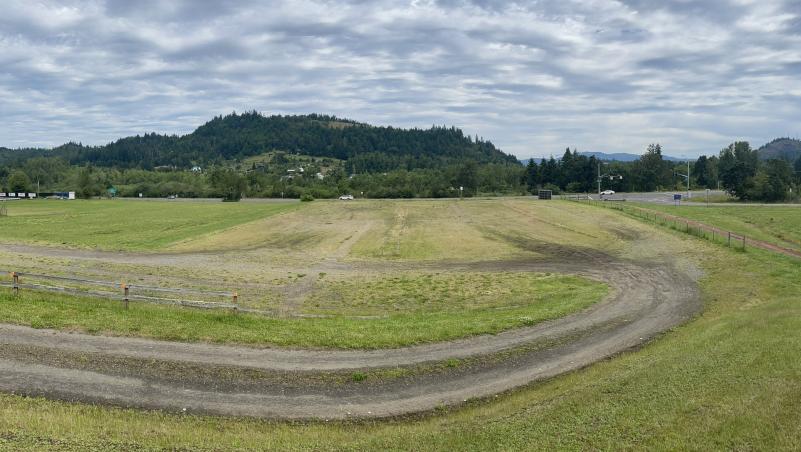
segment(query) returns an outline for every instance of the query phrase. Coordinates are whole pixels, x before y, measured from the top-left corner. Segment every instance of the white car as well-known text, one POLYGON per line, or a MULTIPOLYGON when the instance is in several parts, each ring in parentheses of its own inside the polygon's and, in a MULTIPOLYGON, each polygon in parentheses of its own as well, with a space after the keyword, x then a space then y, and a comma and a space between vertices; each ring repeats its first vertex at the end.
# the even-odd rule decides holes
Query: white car
POLYGON ((615 191, 611 190, 605 190, 601 192, 600 195, 614 195, 615 193, 615 191))
POLYGON ((342 195, 338 198, 341 200, 352 200, 354 199, 353 195, 349 195, 350 194, 346 195, 342 195))

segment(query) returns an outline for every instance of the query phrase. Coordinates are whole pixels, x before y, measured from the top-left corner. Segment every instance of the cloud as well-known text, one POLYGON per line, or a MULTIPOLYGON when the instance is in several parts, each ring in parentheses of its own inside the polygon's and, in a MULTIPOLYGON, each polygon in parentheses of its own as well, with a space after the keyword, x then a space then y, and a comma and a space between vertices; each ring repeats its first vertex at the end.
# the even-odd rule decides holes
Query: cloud
POLYGON ((733 139, 746 139, 757 145, 777 136, 800 136, 801 90, 801 3, 794 1, 711 0, 695 2, 682 1, 606 0, 514 3, 486 0, 349 1, 298 0, 293 2, 231 1, 86 1, 34 2, 10 0, 0 18, 0 117, 8 127, 0 128, 0 146, 54 146, 70 140, 99 144, 132 134, 148 132, 187 133, 216 114, 254 109, 267 113, 330 113, 371 123, 406 127, 454 124, 521 157, 559 155, 566 146, 612 152, 641 152, 649 142, 660 142, 669 155, 713 154, 733 139))

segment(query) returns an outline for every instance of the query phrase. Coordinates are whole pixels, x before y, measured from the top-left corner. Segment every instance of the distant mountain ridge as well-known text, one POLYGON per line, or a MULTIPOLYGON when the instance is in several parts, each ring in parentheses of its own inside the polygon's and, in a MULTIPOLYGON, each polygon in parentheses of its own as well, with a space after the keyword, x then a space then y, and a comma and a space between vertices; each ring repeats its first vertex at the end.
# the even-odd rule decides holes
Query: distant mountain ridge
POLYGON ((777 138, 759 148, 756 152, 761 160, 782 159, 793 163, 801 157, 801 140, 789 138, 777 138))
MULTIPOLYGON (((599 160, 604 161, 611 161, 630 162, 638 160, 641 156, 640 154, 624 153, 608 153, 597 151, 585 151, 583 152, 578 152, 579 155, 590 157, 594 157, 599 160)), ((686 161, 686 159, 663 155, 664 160, 679 162, 680 161, 686 161)), ((520 159, 523 164, 527 163, 529 159, 520 159)), ((539 161, 541 158, 534 157, 535 161, 539 161)), ((553 156, 556 158, 561 158, 558 156, 553 156)))
POLYGON ((105 167, 151 169, 163 166, 182 168, 238 160, 272 151, 280 151, 345 160, 350 169, 360 172, 369 171, 378 172, 398 169, 435 168, 444 165, 472 160, 478 163, 519 164, 514 156, 503 153, 490 142, 466 135, 459 128, 434 126, 429 129, 405 129, 388 126, 375 126, 327 115, 312 114, 308 115, 266 116, 254 111, 216 117, 184 136, 157 134, 153 133, 123 138, 103 146, 88 146, 70 143, 51 149, 34 149, 0 150, 0 163, 19 162, 35 157, 61 157, 73 165, 89 164, 105 167))
MULTIPOLYGON (((598 159, 604 161, 619 161, 626 162, 639 160, 641 156, 640 154, 623 153, 607 153, 596 151, 588 151, 586 152, 579 152, 580 155, 590 156, 594 156, 598 159)), ((686 158, 683 159, 666 155, 662 155, 664 160, 673 161, 686 161, 686 158)))

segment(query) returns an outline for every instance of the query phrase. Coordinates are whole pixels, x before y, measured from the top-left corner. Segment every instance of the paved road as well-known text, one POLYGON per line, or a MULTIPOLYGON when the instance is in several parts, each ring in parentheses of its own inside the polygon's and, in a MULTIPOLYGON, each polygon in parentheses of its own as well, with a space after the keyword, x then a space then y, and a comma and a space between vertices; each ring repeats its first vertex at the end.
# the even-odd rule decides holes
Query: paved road
MULTIPOLYGON (((620 200, 664 204, 674 204, 674 195, 678 194, 682 195, 681 204, 694 203, 705 203, 707 193, 704 191, 690 191, 689 194, 685 191, 671 191, 669 192, 652 192, 630 193, 617 193, 614 195, 601 196, 600 199, 620 200)), ((724 191, 713 190, 709 192, 710 197, 717 197, 725 195, 724 191)), ((595 200, 599 199, 598 194, 591 194, 590 197, 595 200)))

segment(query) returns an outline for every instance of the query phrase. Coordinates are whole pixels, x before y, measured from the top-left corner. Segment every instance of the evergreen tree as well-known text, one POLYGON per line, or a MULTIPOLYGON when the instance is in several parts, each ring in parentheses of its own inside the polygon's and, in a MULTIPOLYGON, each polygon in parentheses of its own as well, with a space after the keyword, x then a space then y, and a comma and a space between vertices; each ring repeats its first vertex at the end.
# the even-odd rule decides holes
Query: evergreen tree
POLYGON ((529 160, 524 173, 524 182, 526 186, 527 191, 531 193, 535 192, 540 182, 539 178, 539 174, 538 167, 533 158, 529 160))
POLYGON ((798 186, 801 187, 801 157, 799 157, 795 162, 794 166, 793 170, 794 168, 795 181, 798 186))
POLYGON ((719 175, 721 183, 727 192, 740 199, 748 199, 753 193, 751 190, 755 184, 753 179, 757 172, 759 162, 757 152, 751 149, 749 142, 735 142, 722 150, 720 154, 719 165, 719 175))
POLYGON ((477 164, 473 161, 468 161, 460 166, 454 184, 456 186, 463 187, 465 195, 470 196, 476 194, 478 186, 477 171, 477 164))
POLYGON ((705 154, 698 158, 693 166, 692 175, 695 179, 698 186, 705 187, 710 187, 711 183, 708 177, 708 166, 709 162, 705 154))
POLYGON ((779 159, 771 159, 765 163, 763 167, 759 169, 755 177, 748 198, 771 202, 784 201, 789 195, 792 189, 793 175, 792 167, 785 160, 779 159))
POLYGON ((663 161, 661 144, 649 144, 646 151, 634 165, 633 173, 636 175, 638 188, 643 191, 653 191, 659 188, 672 185, 672 174, 670 162, 663 161))
POLYGON ((7 181, 8 189, 11 192, 17 193, 28 192, 30 188, 31 184, 28 175, 24 172, 20 170, 14 170, 9 176, 7 181))
POLYGON ((79 197, 83 198, 88 199, 96 195, 96 192, 92 178, 93 168, 90 164, 80 170, 78 178, 78 186, 77 193, 79 197))

